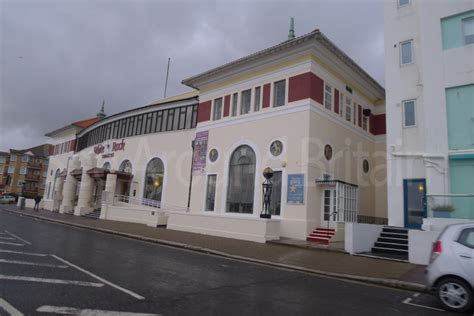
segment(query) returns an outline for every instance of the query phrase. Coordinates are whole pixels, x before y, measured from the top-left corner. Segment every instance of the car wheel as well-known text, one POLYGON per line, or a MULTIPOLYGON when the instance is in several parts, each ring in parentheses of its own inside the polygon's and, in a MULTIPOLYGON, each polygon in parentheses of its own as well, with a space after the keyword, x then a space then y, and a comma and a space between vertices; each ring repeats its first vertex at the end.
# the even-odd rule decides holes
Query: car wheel
POLYGON ((453 278, 448 278, 443 280, 438 284, 437 289, 437 297, 444 309, 457 312, 464 312, 468 311, 472 308, 474 300, 472 288, 465 282, 459 279, 453 278))

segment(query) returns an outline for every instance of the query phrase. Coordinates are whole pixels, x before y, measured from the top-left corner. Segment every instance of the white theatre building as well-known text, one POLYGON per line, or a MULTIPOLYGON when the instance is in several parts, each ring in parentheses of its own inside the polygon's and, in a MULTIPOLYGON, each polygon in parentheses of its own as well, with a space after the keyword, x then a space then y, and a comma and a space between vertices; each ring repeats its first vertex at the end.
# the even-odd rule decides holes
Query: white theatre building
MULTIPOLYGON (((291 36, 284 42, 184 80, 184 84, 196 91, 103 118, 78 132, 71 130, 67 137, 77 140, 73 153, 51 156, 48 183, 61 183, 45 196, 45 204, 49 209, 77 215, 94 214, 104 219, 144 223, 153 226, 164 225, 170 229, 263 242, 281 237, 328 242, 325 234, 311 233, 318 228, 343 228, 336 223, 361 222, 384 224, 387 218, 385 115, 385 90, 319 30, 295 38, 291 36), (263 170, 269 167, 274 171, 270 207, 271 219, 260 219, 263 201, 262 185, 264 181, 263 170)), ((49 133, 55 143, 65 135, 49 133)))
POLYGON ((474 219, 474 0, 447 1, 439 0, 395 0, 385 2, 385 60, 387 120, 388 216, 390 225, 417 229, 438 230, 448 223, 474 219))

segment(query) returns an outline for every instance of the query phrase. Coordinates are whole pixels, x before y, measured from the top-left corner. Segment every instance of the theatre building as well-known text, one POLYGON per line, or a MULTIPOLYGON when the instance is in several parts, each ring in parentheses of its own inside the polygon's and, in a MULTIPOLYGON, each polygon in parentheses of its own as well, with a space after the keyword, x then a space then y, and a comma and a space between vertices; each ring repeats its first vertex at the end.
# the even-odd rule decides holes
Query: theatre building
POLYGON ((327 242, 330 236, 311 232, 319 228, 342 230, 344 222, 386 223, 387 211, 384 89, 319 30, 295 38, 291 35, 287 41, 184 80, 183 83, 196 91, 101 119, 77 133, 75 152, 60 167, 50 163, 51 171, 64 179, 51 204, 61 212, 73 212, 77 215, 94 214, 100 218, 143 223, 153 226, 163 225, 170 229, 263 242, 284 237, 327 242), (263 207, 263 171, 269 167, 273 172, 269 209, 272 219, 260 218, 263 207))

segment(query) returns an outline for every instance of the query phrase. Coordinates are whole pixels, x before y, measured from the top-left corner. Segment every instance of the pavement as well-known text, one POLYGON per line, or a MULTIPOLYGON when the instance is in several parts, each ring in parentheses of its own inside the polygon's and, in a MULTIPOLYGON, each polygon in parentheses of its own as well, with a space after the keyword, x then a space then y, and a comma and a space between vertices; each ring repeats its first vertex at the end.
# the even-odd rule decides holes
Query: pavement
MULTIPOLYGON (((149 242, 88 229, 63 225, 16 213, 0 212, 0 315, 66 314, 87 315, 268 315, 454 315, 440 310, 434 298, 428 294, 333 278, 264 264, 260 264, 149 242)), ((331 251, 312 251, 317 254, 332 255, 331 251)), ((338 253, 348 260, 353 257, 338 253)), ((297 252, 303 249, 287 247, 297 252)), ((219 245, 224 246, 227 241, 223 240, 219 245)), ((213 245, 208 239, 206 245, 213 245)))
POLYGON ((323 275, 353 280, 418 291, 425 291, 423 280, 424 266, 420 266, 402 262, 391 261, 351 255, 337 251, 329 251, 316 248, 301 247, 284 244, 263 244, 239 240, 171 230, 164 228, 155 228, 140 224, 114 221, 93 219, 66 214, 61 214, 44 210, 36 212, 29 208, 19 212, 15 205, 2 205, 0 209, 22 215, 84 228, 182 248, 248 261, 323 275))

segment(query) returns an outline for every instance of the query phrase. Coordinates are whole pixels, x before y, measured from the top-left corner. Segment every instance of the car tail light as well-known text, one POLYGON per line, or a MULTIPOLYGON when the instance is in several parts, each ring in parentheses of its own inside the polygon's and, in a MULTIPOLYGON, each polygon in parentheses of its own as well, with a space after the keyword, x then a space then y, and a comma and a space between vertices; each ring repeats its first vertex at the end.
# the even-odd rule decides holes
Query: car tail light
POLYGON ((441 241, 437 240, 433 246, 433 248, 431 256, 430 263, 432 263, 442 252, 442 245, 441 241))

